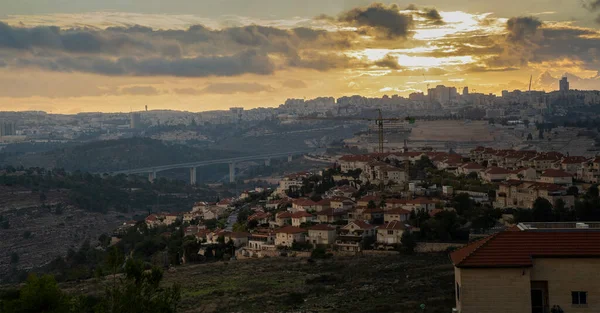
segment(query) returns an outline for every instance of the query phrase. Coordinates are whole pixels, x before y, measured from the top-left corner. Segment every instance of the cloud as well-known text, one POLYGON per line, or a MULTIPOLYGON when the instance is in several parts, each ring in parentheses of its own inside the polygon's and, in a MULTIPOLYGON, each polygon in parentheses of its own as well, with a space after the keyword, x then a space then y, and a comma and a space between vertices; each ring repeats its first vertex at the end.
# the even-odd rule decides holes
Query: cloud
POLYGON ((307 86, 305 82, 301 80, 293 79, 289 79, 287 80, 286 80, 281 83, 283 87, 291 89, 300 89, 307 88, 307 86))
POLYGON ((411 15, 400 13, 400 8, 394 4, 387 6, 380 3, 374 3, 368 6, 356 8, 343 13, 337 18, 338 22, 357 27, 361 31, 375 36, 381 38, 389 39, 406 38, 410 36, 414 27, 414 22, 411 15))
POLYGON ((539 35, 538 31, 543 24, 538 18, 532 16, 528 17, 514 17, 509 19, 506 24, 507 36, 507 40, 511 42, 523 42, 530 41, 534 37, 539 35))
POLYGON ((79 72, 118 76, 122 75, 133 76, 167 76, 190 77, 225 76, 235 76, 247 73, 265 75, 273 73, 274 67, 268 56, 264 55, 252 50, 248 50, 234 55, 226 56, 202 56, 194 58, 185 58, 177 59, 159 58, 137 59, 129 57, 120 58, 116 60, 94 57, 65 57, 37 59, 33 58, 18 59, 13 65, 19 67, 36 67, 52 71, 69 72, 75 71, 79 72))
POLYGON ((149 96, 161 94, 159 90, 151 86, 133 86, 131 87, 126 87, 121 89, 120 92, 121 94, 130 95, 142 95, 149 96))
POLYGON ((207 86, 200 91, 204 93, 223 94, 252 93, 267 92, 275 90, 270 86, 257 83, 214 83, 207 86))
POLYGON ((374 64, 378 67, 393 69, 401 69, 402 67, 398 63, 398 59, 392 55, 388 54, 382 59, 374 62, 374 64))
MULTIPOLYGON (((584 7, 590 11, 591 12, 595 12, 600 9, 600 0, 593 0, 593 1, 585 3, 584 1, 584 7)), ((596 23, 600 24, 600 15, 598 15, 595 20, 596 23)))
POLYGON ((202 93, 202 91, 198 89, 192 88, 176 88, 172 90, 174 93, 182 95, 198 95, 202 93))
POLYGON ((420 16, 424 18, 432 24, 435 25, 444 25, 445 23, 442 17, 438 11, 434 8, 427 8, 417 13, 420 16))

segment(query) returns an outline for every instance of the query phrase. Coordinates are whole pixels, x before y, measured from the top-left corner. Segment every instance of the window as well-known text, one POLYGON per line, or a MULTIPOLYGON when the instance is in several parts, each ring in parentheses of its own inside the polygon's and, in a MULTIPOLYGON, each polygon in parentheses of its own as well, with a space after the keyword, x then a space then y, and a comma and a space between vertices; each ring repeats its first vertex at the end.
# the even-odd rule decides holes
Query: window
POLYGON ((577 305, 586 305, 587 303, 587 292, 583 291, 572 291, 572 304, 577 305))
POLYGON ((456 297, 459 302, 460 300, 460 284, 459 286, 458 282, 456 282, 456 297))
POLYGON ((388 230, 387 233, 389 235, 393 235, 393 230, 388 230))

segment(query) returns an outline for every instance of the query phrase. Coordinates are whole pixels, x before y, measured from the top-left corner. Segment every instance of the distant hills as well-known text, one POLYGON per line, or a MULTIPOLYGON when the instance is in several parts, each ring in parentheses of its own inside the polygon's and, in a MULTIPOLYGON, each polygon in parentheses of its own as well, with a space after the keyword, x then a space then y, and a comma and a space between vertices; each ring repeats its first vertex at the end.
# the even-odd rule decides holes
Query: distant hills
POLYGON ((7 155, 0 159, 0 164, 27 167, 60 168, 70 171, 79 170, 93 172, 101 172, 121 170, 177 163, 200 161, 213 159, 237 157, 243 155, 238 152, 206 149, 201 149, 179 144, 174 144, 147 138, 132 138, 125 139, 91 142, 75 146, 65 147, 49 151, 7 155))

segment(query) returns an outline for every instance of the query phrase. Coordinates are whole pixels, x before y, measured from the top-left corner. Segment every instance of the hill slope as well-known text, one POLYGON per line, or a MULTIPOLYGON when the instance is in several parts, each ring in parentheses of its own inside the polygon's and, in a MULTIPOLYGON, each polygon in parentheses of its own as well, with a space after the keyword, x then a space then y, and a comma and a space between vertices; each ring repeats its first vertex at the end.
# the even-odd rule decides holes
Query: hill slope
POLYGON ((162 141, 145 138, 126 139, 92 142, 72 147, 68 147, 45 152, 9 156, 4 159, 3 164, 8 165, 29 167, 62 168, 69 171, 79 170, 93 172, 103 172, 176 163, 189 162, 240 156, 238 152, 200 149, 178 144, 170 144, 162 141))

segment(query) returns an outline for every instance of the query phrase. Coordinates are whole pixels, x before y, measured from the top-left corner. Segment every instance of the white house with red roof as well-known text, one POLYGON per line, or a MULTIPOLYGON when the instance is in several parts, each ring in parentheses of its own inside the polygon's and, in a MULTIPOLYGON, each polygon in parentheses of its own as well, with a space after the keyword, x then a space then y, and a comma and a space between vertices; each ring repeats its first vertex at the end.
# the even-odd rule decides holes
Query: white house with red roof
POLYGON ((562 170, 552 169, 546 169, 541 175, 539 181, 541 182, 554 184, 561 185, 568 185, 568 186, 572 185, 573 179, 573 174, 562 170))
POLYGON ((343 209, 337 209, 332 208, 324 210, 323 210, 317 213, 317 221, 321 223, 334 223, 347 219, 347 217, 348 211, 347 211, 343 209))
POLYGON ((299 226, 304 223, 311 222, 312 222, 316 220, 315 216, 305 211, 299 211, 291 214, 291 220, 292 226, 300 227, 299 226))
POLYGON ((509 175, 510 175, 511 171, 507 169, 499 167, 490 167, 481 172, 480 173, 480 178, 485 181, 490 182, 497 182, 506 180, 509 175))
POLYGON ((256 221, 259 225, 268 224, 271 218, 272 214, 268 212, 256 212, 248 217, 248 221, 256 221))
POLYGON ((402 236, 405 231, 411 231, 411 227, 403 222, 395 220, 380 226, 377 229, 377 242, 380 247, 385 246, 393 245, 397 245, 401 244, 401 240, 402 236))
POLYGON ((468 175, 472 173, 474 173, 478 174, 485 169, 485 167, 479 164, 471 162, 472 163, 467 163, 463 164, 456 169, 456 174, 459 175, 468 175))
POLYGON ((276 224, 281 227, 285 226, 286 225, 291 225, 292 219, 292 213, 287 211, 282 212, 276 213, 275 220, 276 224))
POLYGON ((305 242, 307 230, 298 227, 292 226, 285 226, 285 227, 275 230, 276 235, 275 242, 275 246, 284 246, 291 247, 294 242, 299 242, 297 243, 305 242))
POLYGON ((357 204, 349 198, 343 197, 334 197, 329 199, 330 203, 330 208, 339 209, 343 209, 347 210, 352 208, 357 204))
POLYGON ((423 197, 420 197, 415 199, 407 200, 405 206, 404 204, 403 208, 409 211, 417 211, 424 210, 428 212, 436 208, 436 204, 440 202, 438 201, 437 201, 423 197))
POLYGON ((583 163, 587 163, 587 158, 586 158, 582 156, 567 156, 562 159, 560 163, 558 163, 558 166, 554 166, 555 169, 560 169, 564 171, 568 172, 572 174, 576 174, 580 168, 582 168, 583 163))
POLYGON ((308 241, 314 245, 330 245, 334 244, 337 236, 336 228, 330 225, 326 224, 319 224, 308 228, 308 241))
POLYGON ((233 200, 230 198, 226 198, 221 200, 215 205, 217 206, 224 209, 230 208, 233 204, 233 200))
POLYGON ((506 179, 507 180, 517 180, 530 181, 534 181, 538 178, 536 170, 532 168, 521 168, 513 170, 512 170, 506 179))
POLYGON ((292 205, 292 212, 305 211, 312 211, 316 210, 317 203, 307 198, 301 198, 293 200, 292 205))
POLYGON ((411 212, 407 210, 400 208, 395 208, 385 211, 384 212, 384 223, 388 223, 394 221, 396 221, 405 222, 409 220, 411 212))

